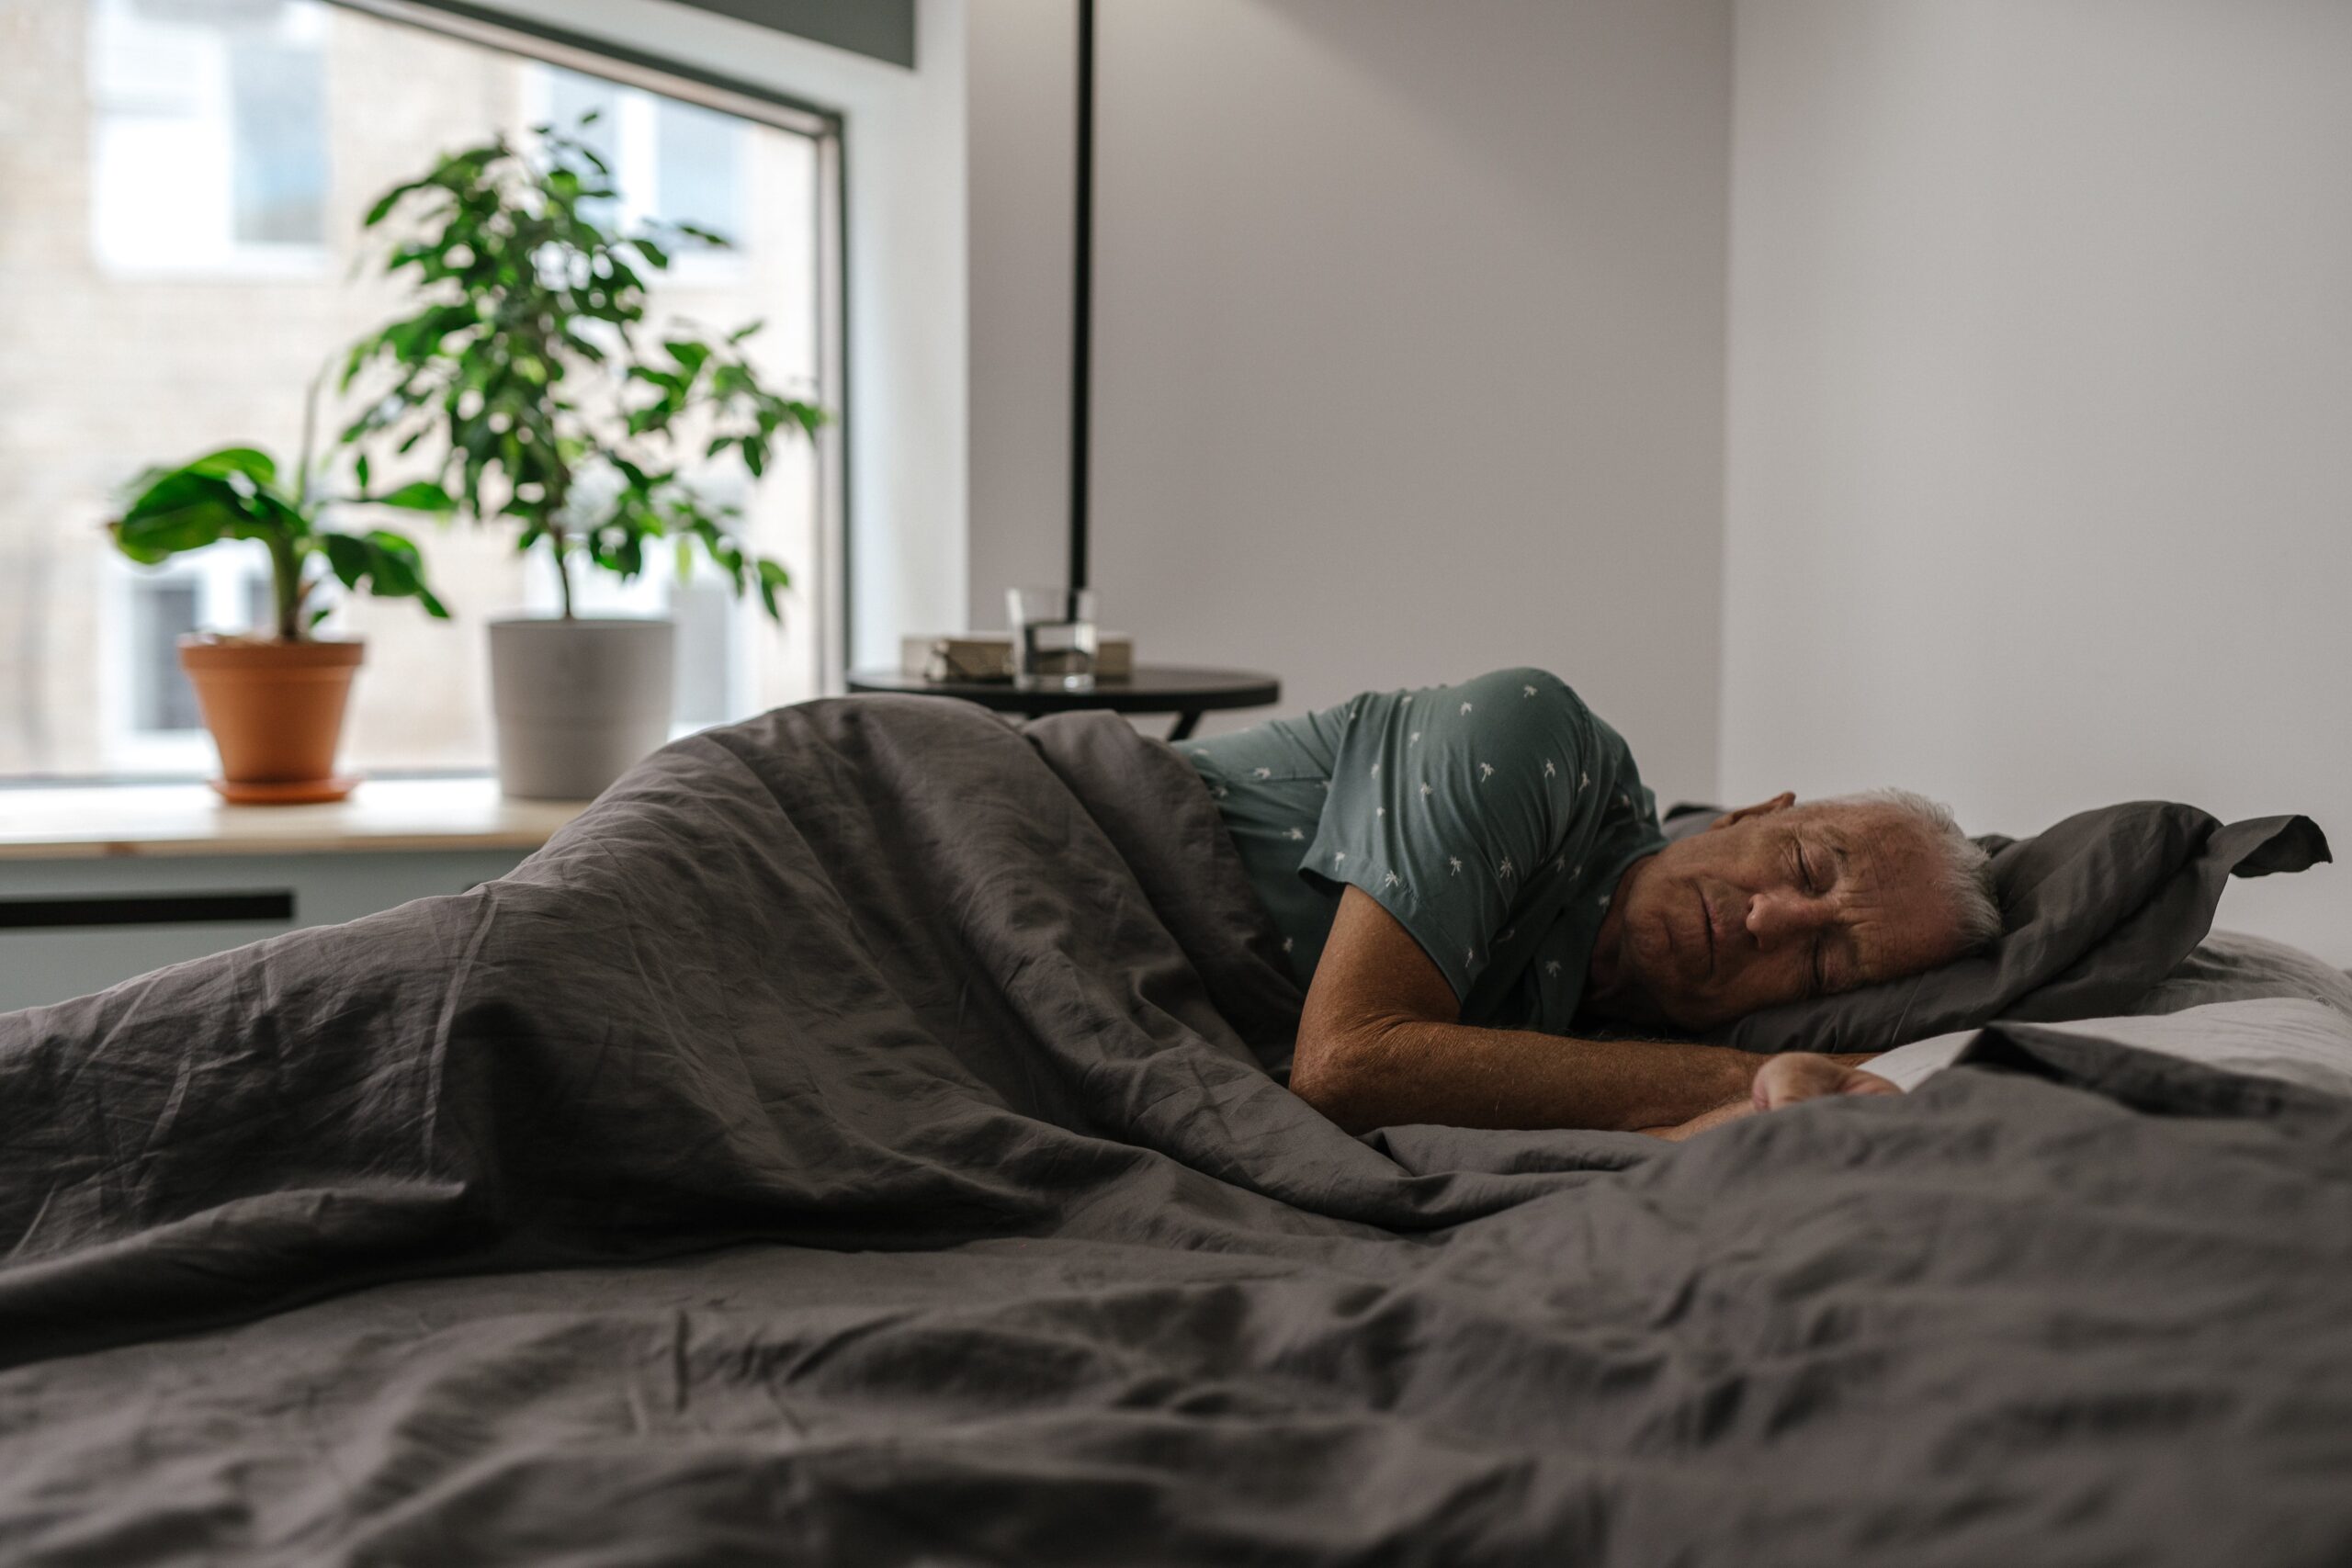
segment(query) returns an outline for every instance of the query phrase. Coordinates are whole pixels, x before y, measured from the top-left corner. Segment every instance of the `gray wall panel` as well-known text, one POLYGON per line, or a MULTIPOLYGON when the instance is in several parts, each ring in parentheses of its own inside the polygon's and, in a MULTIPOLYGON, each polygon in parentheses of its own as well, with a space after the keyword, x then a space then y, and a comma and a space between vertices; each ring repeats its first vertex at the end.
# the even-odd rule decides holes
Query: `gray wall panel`
MULTIPOLYGON (((910 68, 916 63, 916 0, 682 0, 684 4, 910 68)), ((416 0, 420 4, 477 17, 498 16, 496 2, 470 4, 457 0, 416 0)))

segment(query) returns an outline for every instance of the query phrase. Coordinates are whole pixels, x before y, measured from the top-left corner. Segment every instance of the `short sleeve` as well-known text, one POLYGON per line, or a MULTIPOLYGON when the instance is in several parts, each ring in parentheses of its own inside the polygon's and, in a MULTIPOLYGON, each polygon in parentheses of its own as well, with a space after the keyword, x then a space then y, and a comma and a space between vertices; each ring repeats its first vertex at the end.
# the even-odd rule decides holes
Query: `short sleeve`
POLYGON ((1303 875, 1361 887, 1412 934, 1464 1001, 1528 903, 1532 885, 1551 878, 1577 818, 1579 781, 1590 788, 1588 768, 1594 741, 1591 715, 1562 682, 1543 671, 1500 671, 1457 685, 1363 696, 1336 750, 1328 802, 1299 868, 1303 875))

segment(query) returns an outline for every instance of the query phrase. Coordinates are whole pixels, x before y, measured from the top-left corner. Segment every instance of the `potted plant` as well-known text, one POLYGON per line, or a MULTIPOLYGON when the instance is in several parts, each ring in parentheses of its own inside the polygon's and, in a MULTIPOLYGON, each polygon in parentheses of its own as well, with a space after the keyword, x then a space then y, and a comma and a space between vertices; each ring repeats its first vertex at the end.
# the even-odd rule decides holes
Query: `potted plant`
POLYGON ((696 547, 719 568, 737 593, 753 586, 772 619, 789 578, 783 565, 747 550, 736 534, 742 511, 698 490, 694 479, 723 462, 762 477, 779 437, 814 435, 828 417, 818 406, 771 391, 744 355, 757 321, 714 338, 678 323, 657 333, 647 326, 647 276, 663 271, 679 244, 727 245, 726 237, 700 228, 662 223, 623 233, 598 212, 616 195, 606 164, 577 137, 538 125, 528 150, 501 137, 445 157, 422 177, 393 186, 366 214, 365 228, 395 230, 384 268, 414 285, 415 308, 352 347, 342 380, 369 382, 365 410, 343 434, 364 452, 407 454, 429 440, 430 484, 456 514, 513 526, 518 551, 545 550, 560 590, 560 617, 499 619, 489 627, 500 774, 509 795, 587 798, 668 735, 675 627, 668 621, 584 616, 574 609, 575 571, 592 568, 633 580, 668 540, 684 571, 696 547))
MULTIPOLYGON (((300 457, 289 476, 268 453, 252 446, 223 447, 175 467, 149 468, 130 485, 122 513, 107 525, 116 544, 131 560, 149 565, 228 539, 252 540, 263 547, 269 559, 274 622, 266 633, 181 637, 177 650, 220 755, 222 772, 213 787, 232 803, 284 803, 340 799, 356 783, 334 769, 349 686, 365 650, 361 638, 319 637, 316 628, 329 612, 317 592, 330 574, 348 590, 417 600, 428 615, 446 619, 447 610, 427 586, 416 546, 402 535, 381 529, 344 531, 325 526, 328 508, 310 456, 319 387, 313 382, 300 457)), ((447 500, 435 487, 405 486, 381 495, 354 494, 344 502, 446 511, 447 500)))

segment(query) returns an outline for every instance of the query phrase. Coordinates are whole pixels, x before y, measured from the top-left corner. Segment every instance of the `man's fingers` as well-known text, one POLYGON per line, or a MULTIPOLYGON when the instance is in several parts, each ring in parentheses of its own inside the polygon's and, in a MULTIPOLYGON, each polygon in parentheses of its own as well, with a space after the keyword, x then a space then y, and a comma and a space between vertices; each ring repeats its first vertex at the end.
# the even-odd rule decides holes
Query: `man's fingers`
POLYGON ((1768 1111, 1804 1100, 1835 1093, 1845 1069, 1825 1056, 1809 1053, 1790 1053, 1772 1056, 1758 1070, 1752 1085, 1752 1098, 1758 1109, 1768 1111))
POLYGON ((1883 1095, 1901 1093, 1898 1087, 1883 1077, 1813 1053, 1789 1053, 1770 1057, 1757 1072, 1750 1095, 1758 1110, 1771 1111, 1808 1100, 1838 1095, 1883 1095))

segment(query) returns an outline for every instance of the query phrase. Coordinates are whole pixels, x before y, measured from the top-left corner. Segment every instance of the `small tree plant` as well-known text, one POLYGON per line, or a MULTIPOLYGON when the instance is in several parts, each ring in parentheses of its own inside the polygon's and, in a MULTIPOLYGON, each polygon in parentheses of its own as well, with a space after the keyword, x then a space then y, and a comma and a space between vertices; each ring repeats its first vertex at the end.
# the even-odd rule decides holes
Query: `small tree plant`
POLYGON ((427 586, 417 547, 402 535, 384 529, 345 531, 326 526, 326 513, 345 504, 375 504, 429 511, 447 511, 449 499, 435 485, 409 485, 378 496, 359 492, 334 500, 322 493, 324 477, 311 457, 320 384, 314 380, 306 407, 301 449, 291 473, 282 473, 273 456, 252 446, 226 446, 175 467, 149 468, 130 483, 122 513, 107 525, 118 547, 134 561, 149 565, 228 539, 254 540, 266 547, 271 565, 273 630, 277 641, 305 641, 331 608, 315 602, 316 592, 330 574, 347 589, 380 596, 414 598, 432 617, 447 618, 447 611, 427 586))
POLYGON ((564 616, 572 616, 575 560, 632 579, 644 570, 649 544, 673 540, 682 571, 697 544, 739 592, 755 586, 770 616, 781 618, 776 592, 791 581, 782 564, 746 550, 736 534, 741 507, 713 500, 689 481, 686 465, 732 457, 755 479, 765 472, 777 440, 797 432, 813 437, 828 417, 821 408, 770 390, 742 352, 758 321, 714 339, 681 324, 655 333, 646 324, 647 275, 665 270, 677 245, 726 246, 727 237, 689 224, 658 224, 623 234, 596 210, 616 197, 608 165, 577 136, 538 125, 528 152, 503 137, 443 157, 424 176, 391 187, 368 211, 364 227, 395 231, 383 267, 414 283, 417 309, 354 344, 343 368, 345 389, 380 366, 390 383, 342 433, 359 451, 361 484, 368 483, 369 452, 388 444, 400 455, 434 437, 440 462, 425 484, 474 522, 512 521, 519 551, 545 547, 556 567, 564 616))

